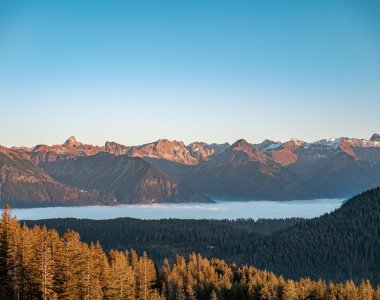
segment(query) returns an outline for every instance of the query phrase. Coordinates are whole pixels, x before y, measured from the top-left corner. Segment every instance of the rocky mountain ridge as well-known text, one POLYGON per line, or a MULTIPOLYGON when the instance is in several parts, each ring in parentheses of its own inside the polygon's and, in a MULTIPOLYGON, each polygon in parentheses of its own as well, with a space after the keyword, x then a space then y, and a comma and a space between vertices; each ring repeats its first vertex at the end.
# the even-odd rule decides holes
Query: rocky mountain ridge
POLYGON ((296 157, 291 153, 299 152, 305 150, 316 150, 328 152, 332 150, 343 151, 354 157, 358 155, 360 156, 357 152, 361 149, 375 149, 380 148, 380 134, 373 134, 369 140, 345 137, 325 139, 310 143, 295 139, 284 142, 277 142, 269 140, 265 140, 261 143, 257 144, 252 144, 243 139, 239 140, 232 145, 228 143, 221 144, 200 142, 194 142, 186 145, 181 141, 162 139, 149 143, 138 146, 127 146, 115 142, 107 141, 104 146, 97 146, 81 143, 73 135, 62 144, 54 145, 38 145, 32 148, 22 147, 14 147, 13 150, 27 154, 35 163, 50 161, 69 159, 85 156, 91 156, 101 152, 107 152, 114 155, 126 155, 132 157, 162 159, 188 165, 196 165, 202 162, 207 161, 221 154, 225 151, 232 147, 239 148, 246 153, 261 155, 261 159, 265 159, 265 154, 271 156, 281 164, 286 165, 296 162, 296 157))
POLYGON ((3 207, 5 203, 10 203, 14 206, 18 207, 41 206, 74 205, 84 205, 107 204, 111 203, 111 196, 107 193, 99 191, 86 192, 69 187, 55 180, 42 169, 34 164, 27 156, 19 153, 11 149, 0 146, 0 202, 3 207))
POLYGON ((113 142, 106 142, 104 146, 95 146, 82 143, 71 137, 62 144, 54 145, 38 145, 32 148, 20 147, 9 148, 1 147, 0 200, 24 199, 19 203, 31 197, 47 205, 58 202, 56 195, 66 199, 65 203, 126 203, 148 203, 168 201, 208 201, 207 194, 221 197, 274 200, 347 197, 368 188, 380 185, 380 136, 375 134, 368 140, 342 137, 331 139, 325 139, 310 143, 295 139, 285 142, 266 140, 258 144, 253 144, 241 139, 232 144, 209 144, 202 142, 196 142, 186 145, 182 142, 163 139, 139 146, 127 146, 113 142))

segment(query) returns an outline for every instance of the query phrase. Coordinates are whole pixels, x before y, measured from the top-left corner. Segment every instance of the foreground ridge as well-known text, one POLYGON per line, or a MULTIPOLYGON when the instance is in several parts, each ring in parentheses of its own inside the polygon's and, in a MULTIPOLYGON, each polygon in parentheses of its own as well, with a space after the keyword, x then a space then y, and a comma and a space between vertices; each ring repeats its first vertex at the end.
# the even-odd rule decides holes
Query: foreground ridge
POLYGON ((188 260, 178 255, 171 266, 166 259, 158 273, 153 262, 145 252, 140 256, 133 250, 123 252, 112 250, 106 254, 98 242, 90 245, 81 242, 79 234, 73 231, 67 231, 62 237, 54 230, 38 227, 30 228, 11 217, 9 208, 5 208, 0 225, 0 299, 9 299, 380 299, 380 287, 374 289, 369 281, 364 279, 358 287, 353 281, 338 284, 328 283, 322 280, 315 281, 305 278, 299 281, 287 280, 271 272, 248 266, 239 267, 235 264, 228 264, 223 260, 215 258, 210 259, 204 258, 199 254, 191 254, 188 260))

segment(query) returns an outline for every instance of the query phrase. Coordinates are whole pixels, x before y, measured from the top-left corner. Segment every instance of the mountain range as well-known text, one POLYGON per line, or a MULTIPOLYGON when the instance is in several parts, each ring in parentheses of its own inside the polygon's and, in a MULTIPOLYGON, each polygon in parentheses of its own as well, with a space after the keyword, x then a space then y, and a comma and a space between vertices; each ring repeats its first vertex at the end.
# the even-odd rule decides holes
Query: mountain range
POLYGON ((227 143, 223 144, 196 142, 186 145, 182 142, 164 139, 138 146, 127 146, 114 142, 106 142, 104 146, 97 146, 84 144, 71 137, 62 144, 54 145, 38 145, 32 148, 22 147, 7 148, 0 145, 0 201, 10 203, 13 207, 38 206, 77 205, 173 202, 212 202, 212 196, 235 199, 270 200, 306 199, 319 198, 342 198, 351 196, 363 190, 380 185, 380 136, 375 134, 369 139, 345 138, 324 139, 313 143, 309 143, 295 139, 285 142, 266 140, 258 144, 252 144, 243 139, 237 141, 231 145, 227 143))

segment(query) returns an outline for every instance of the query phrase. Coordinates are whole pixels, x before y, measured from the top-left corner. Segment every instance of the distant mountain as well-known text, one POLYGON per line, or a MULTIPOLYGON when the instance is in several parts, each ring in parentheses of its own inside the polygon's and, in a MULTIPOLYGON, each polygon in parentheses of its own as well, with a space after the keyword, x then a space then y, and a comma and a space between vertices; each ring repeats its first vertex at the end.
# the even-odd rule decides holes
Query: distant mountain
MULTIPOLYGON (((145 187, 130 186, 140 182, 137 175, 125 178, 121 185, 128 186, 128 193, 121 193, 116 196, 116 201, 136 202, 173 201, 201 201, 205 194, 234 199, 261 199, 274 200, 348 197, 363 190, 380 185, 380 136, 375 134, 368 140, 344 137, 329 139, 325 139, 310 143, 295 139, 284 142, 266 140, 258 144, 251 144, 242 139, 232 145, 198 142, 187 145, 180 141, 172 141, 164 139, 138 146, 127 146, 114 142, 106 142, 104 146, 95 146, 82 143, 71 137, 62 144, 54 145, 38 145, 32 148, 16 147, 8 150, 24 160, 29 160, 42 172, 41 167, 54 177, 56 183, 78 187, 90 187, 96 191, 106 191, 114 197, 114 193, 119 192, 124 188, 104 187, 99 180, 93 187, 91 177, 82 177, 80 182, 70 182, 66 180, 71 176, 80 176, 69 171, 66 165, 79 166, 74 161, 78 160, 82 163, 93 163, 92 159, 81 159, 92 157, 102 158, 102 166, 106 169, 112 166, 121 172, 124 167, 126 172, 135 172, 130 163, 115 167, 114 156, 130 158, 140 158, 140 164, 146 163, 147 169, 151 168, 149 178, 154 178, 158 183, 155 189, 143 191, 145 187), (168 189, 167 182, 171 182, 168 189)), ((113 182, 112 174, 105 172, 110 178, 103 177, 104 182, 113 182)), ((91 171, 102 173, 100 169, 91 171)), ((119 162, 124 161, 120 157, 119 162)))
POLYGON ((276 161, 297 175, 307 195, 312 198, 333 197, 348 197, 366 189, 380 185, 380 142, 375 141, 344 138, 328 139, 310 143, 294 140, 281 144, 279 147, 264 151, 276 161))
POLYGON ((313 143, 309 143, 295 139, 283 143, 266 140, 259 144, 250 144, 244 140, 238 141, 221 154, 203 163, 199 163, 183 181, 199 191, 220 196, 238 197, 256 199, 294 199, 348 197, 363 190, 380 185, 380 142, 375 139, 379 138, 375 133, 370 140, 364 140, 352 138, 325 139, 313 143))
POLYGON ((55 162, 46 162, 41 165, 45 171, 58 181, 70 186, 87 190, 100 190, 112 193, 115 197, 115 203, 151 203, 173 201, 171 202, 194 201, 204 201, 209 202, 211 200, 201 194, 191 190, 184 185, 179 183, 143 159, 136 157, 129 157, 124 155, 118 156, 111 155, 107 153, 99 153, 93 156, 79 158, 72 160, 59 160, 55 162))
POLYGON ((100 152, 104 152, 105 151, 104 147, 89 145, 84 144, 77 141, 73 136, 68 139, 62 144, 50 146, 46 145, 38 145, 29 151, 25 151, 25 149, 18 149, 18 151, 23 152, 29 155, 30 159, 37 164, 44 162, 54 161, 59 160, 63 160, 76 159, 77 157, 90 156, 94 155, 100 152))
POLYGON ((183 182, 184 182, 196 189, 209 194, 228 197, 259 199, 278 199, 303 198, 302 188, 297 177, 272 158, 266 153, 256 150, 253 145, 244 140, 239 140, 221 154, 214 158, 206 162, 200 163, 183 182))
POLYGON ((155 142, 146 144, 139 146, 126 146, 113 142, 106 142, 105 147, 105 151, 115 155, 127 155, 132 157, 136 157, 165 160, 188 165, 194 165, 202 161, 205 161, 221 153, 229 147, 229 143, 221 144, 209 144, 201 142, 194 142, 187 146, 183 142, 177 141, 170 141, 166 139, 161 139, 155 142))
POLYGON ((314 171, 310 171, 310 177, 304 183, 304 187, 311 195, 315 195, 315 197, 323 197, 330 198, 338 196, 341 197, 349 197, 364 189, 375 187, 380 185, 380 165, 378 162, 370 161, 363 159, 359 159, 343 151, 327 159, 319 166, 314 165, 315 169, 314 171))
POLYGON ((81 205, 110 204, 112 199, 109 193, 97 191, 88 192, 80 191, 68 187, 58 182, 45 173, 43 170, 31 162, 28 157, 13 150, 4 147, 0 147, 0 203, 3 207, 5 203, 11 203, 14 207, 71 205, 81 205))

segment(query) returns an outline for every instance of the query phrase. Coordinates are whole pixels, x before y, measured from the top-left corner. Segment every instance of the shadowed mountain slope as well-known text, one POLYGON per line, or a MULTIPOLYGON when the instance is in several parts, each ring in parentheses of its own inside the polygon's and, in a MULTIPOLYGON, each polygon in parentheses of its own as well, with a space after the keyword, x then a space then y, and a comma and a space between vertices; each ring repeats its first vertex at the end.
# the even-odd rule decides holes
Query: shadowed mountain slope
POLYGON ((102 190, 110 192, 115 196, 115 203, 148 203, 174 201, 210 201, 208 198, 199 193, 193 191, 184 185, 179 183, 149 163, 140 158, 130 157, 124 155, 116 156, 105 153, 100 153, 94 156, 80 158, 73 160, 65 160, 47 163, 42 163, 42 168, 55 179, 67 185, 88 190, 102 190))
POLYGON ((9 203, 13 206, 46 206, 69 205, 83 205, 106 204, 111 202, 111 195, 108 193, 96 191, 89 193, 81 192, 63 185, 52 178, 48 175, 40 168, 31 162, 26 156, 5 147, 0 147, 0 202, 5 203, 9 203))
POLYGON ((255 150, 252 145, 244 140, 239 140, 228 149, 218 156, 211 160, 200 164, 193 170, 192 174, 183 181, 198 190, 215 195, 240 198, 263 199, 281 199, 300 198, 304 197, 303 192, 298 179, 294 174, 275 161, 268 155, 262 152, 255 150))

